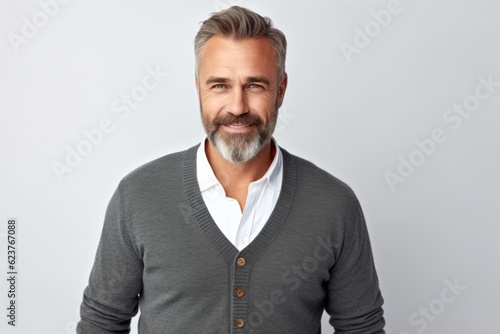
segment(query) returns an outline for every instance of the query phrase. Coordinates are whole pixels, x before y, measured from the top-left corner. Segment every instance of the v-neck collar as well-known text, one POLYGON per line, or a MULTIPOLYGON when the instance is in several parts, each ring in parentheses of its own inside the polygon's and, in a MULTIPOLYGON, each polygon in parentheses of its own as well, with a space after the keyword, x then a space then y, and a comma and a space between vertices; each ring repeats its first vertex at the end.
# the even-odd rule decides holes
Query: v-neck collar
POLYGON ((193 219, 206 237, 221 255, 229 264, 233 264, 237 256, 244 256, 247 260, 254 261, 263 253, 272 242, 277 235, 287 216, 292 204, 295 191, 296 181, 296 172, 293 157, 285 150, 281 148, 283 159, 283 177, 281 189, 277 202, 268 220, 263 228, 260 232, 250 244, 240 251, 226 238, 212 218, 206 206, 201 194, 196 172, 196 163, 198 144, 185 151, 183 165, 183 174, 184 190, 193 219))

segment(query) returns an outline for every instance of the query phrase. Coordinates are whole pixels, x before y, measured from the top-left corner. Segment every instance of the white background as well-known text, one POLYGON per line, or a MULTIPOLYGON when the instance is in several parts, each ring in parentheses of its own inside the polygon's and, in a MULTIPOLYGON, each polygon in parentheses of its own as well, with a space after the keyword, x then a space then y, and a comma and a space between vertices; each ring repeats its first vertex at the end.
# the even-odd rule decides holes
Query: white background
MULTIPOLYGON (((0 241, 2 277, 7 271, 6 246, 7 218, 18 218, 18 327, 7 326, 7 281, 0 283, 0 333, 72 334, 97 247, 107 204, 120 179, 133 169, 152 159, 190 147, 200 141, 203 135, 193 77, 194 61, 192 42, 200 23, 212 12, 237 3, 272 18, 276 26, 285 32, 289 41, 288 62, 289 86, 275 137, 282 148, 310 160, 352 186, 364 207, 385 305, 387 333, 498 334, 496 320, 500 296, 499 242, 500 156, 500 87, 496 87, 466 118, 442 119, 454 104, 473 103, 480 76, 500 83, 500 4, 494 0, 403 0, 383 27, 371 14, 388 8, 390 1, 271 1, 255 0, 185 1, 75 0, 59 5, 58 11, 44 23, 41 5, 34 0, 0 2, 0 221, 0 241), (112 111, 112 104, 141 84, 149 66, 169 74, 127 117, 112 111), (58 177, 52 165, 66 163, 68 148, 75 149, 86 139, 82 131, 96 129, 104 118, 111 120, 113 128, 78 165, 58 177), (401 158, 419 163, 391 188, 385 177, 387 172, 397 174, 401 158), (447 139, 421 154, 415 141, 429 139, 437 127, 447 139), (23 26, 38 19, 38 32, 16 44, 22 36, 23 26), (364 45, 356 29, 372 28, 369 45, 364 45), (357 52, 346 56, 340 47, 357 44, 357 52), (457 294, 447 289, 446 281, 463 286, 457 294)), ((324 316, 323 333, 334 332, 324 316)))

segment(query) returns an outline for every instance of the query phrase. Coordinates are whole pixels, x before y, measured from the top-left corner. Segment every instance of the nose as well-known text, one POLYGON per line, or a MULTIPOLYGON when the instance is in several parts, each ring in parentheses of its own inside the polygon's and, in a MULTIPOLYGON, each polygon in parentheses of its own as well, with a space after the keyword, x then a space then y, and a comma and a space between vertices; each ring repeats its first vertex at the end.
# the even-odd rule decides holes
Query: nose
POLYGON ((233 87, 228 95, 228 100, 227 102, 226 111, 236 116, 244 114, 248 112, 248 107, 245 94, 244 89, 237 87, 233 87))

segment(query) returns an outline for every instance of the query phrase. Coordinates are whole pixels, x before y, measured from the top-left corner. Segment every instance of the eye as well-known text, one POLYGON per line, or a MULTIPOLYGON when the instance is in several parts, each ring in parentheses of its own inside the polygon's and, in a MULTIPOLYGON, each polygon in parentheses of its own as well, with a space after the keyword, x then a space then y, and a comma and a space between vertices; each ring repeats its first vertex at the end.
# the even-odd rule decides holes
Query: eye
POLYGON ((210 88, 215 89, 224 89, 225 87, 225 85, 223 84, 218 84, 214 85, 210 88))
POLYGON ((250 84, 249 87, 251 89, 263 89, 263 86, 258 84, 252 83, 254 84, 250 84))

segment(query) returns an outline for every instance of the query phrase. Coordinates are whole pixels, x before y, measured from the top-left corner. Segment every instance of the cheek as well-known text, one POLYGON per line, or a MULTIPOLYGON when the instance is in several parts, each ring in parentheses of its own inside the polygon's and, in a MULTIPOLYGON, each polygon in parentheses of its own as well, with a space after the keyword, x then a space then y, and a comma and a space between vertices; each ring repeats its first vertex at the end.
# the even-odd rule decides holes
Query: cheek
POLYGON ((217 99, 209 98, 204 98, 206 99, 201 98, 200 101, 201 107, 204 115, 212 115, 217 113, 220 108, 220 103, 217 102, 217 99))
POLYGON ((271 119, 274 114, 276 107, 277 100, 274 96, 270 95, 266 95, 253 99, 249 99, 249 103, 250 109, 261 117, 267 120, 271 119))

